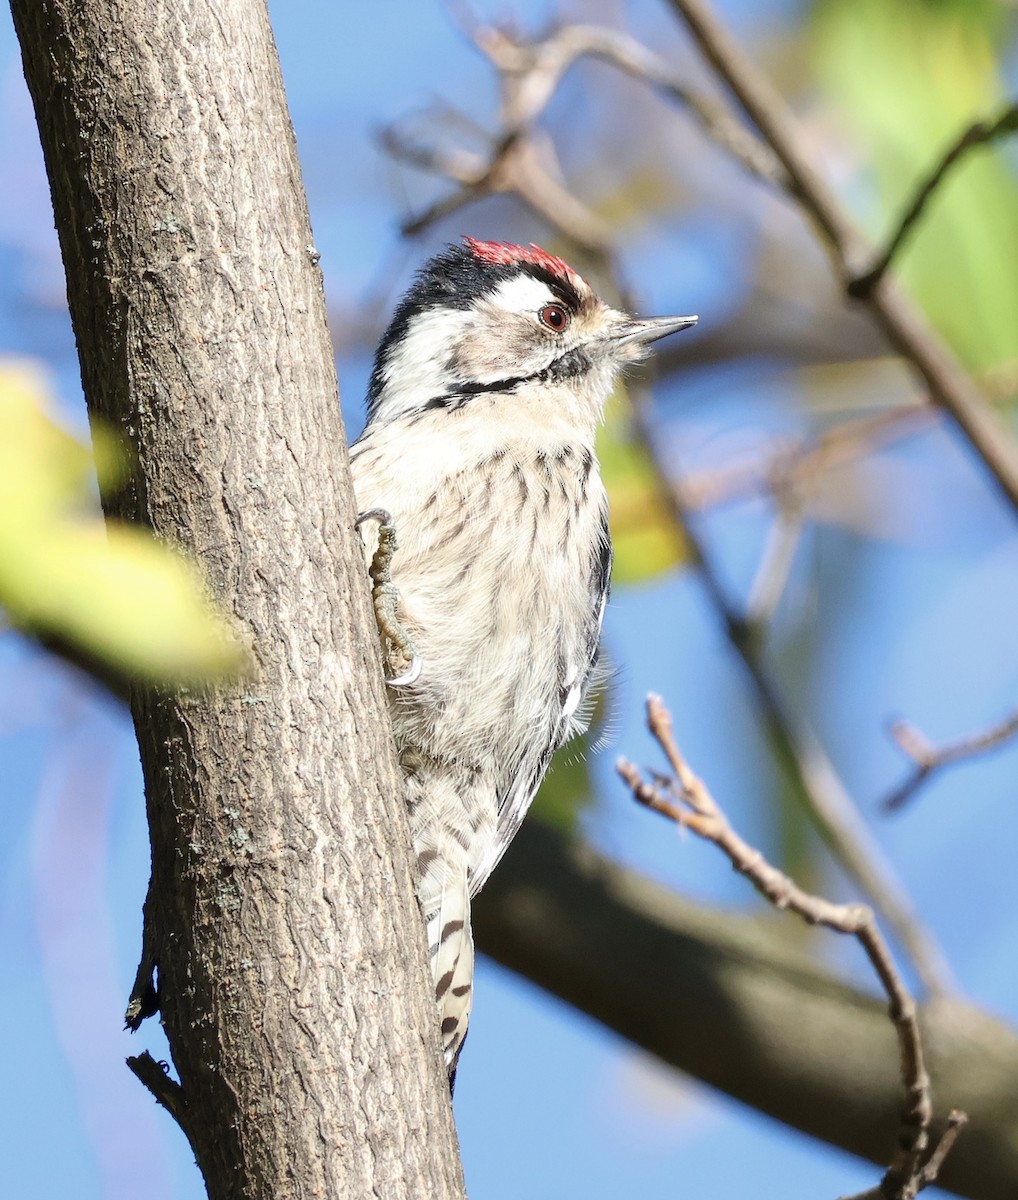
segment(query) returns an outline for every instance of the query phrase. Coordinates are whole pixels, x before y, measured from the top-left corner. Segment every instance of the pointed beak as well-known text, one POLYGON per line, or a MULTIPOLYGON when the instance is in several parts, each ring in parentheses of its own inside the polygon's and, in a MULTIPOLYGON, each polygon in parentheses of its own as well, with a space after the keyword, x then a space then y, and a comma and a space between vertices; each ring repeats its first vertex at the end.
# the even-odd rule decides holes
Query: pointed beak
POLYGON ((630 346, 637 347, 644 346, 671 334, 694 326, 698 321, 698 315, 650 318, 641 320, 629 319, 612 334, 610 340, 617 346, 630 346))

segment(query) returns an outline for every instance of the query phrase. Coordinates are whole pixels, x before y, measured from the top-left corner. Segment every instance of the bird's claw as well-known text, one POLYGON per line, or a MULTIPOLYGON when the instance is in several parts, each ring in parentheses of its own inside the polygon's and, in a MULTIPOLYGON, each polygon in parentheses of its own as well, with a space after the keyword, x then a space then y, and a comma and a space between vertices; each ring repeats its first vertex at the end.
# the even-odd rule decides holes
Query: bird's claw
POLYGON ((386 679, 386 685, 390 688, 396 689, 407 686, 415 682, 420 677, 422 666, 422 661, 421 656, 414 652, 409 669, 402 675, 386 679))
POLYGON ((377 520, 380 526, 386 526, 393 527, 391 515, 388 510, 379 507, 363 511, 358 516, 355 522, 355 528, 359 529, 361 525, 370 520, 377 520))
POLYGON ((393 689, 408 686, 417 680, 421 674, 422 660, 411 638, 400 621, 396 611, 400 592, 391 579, 391 562, 397 546, 396 531, 390 513, 382 508, 373 508, 359 514, 355 524, 356 529, 370 519, 379 523, 378 544, 368 572, 372 581, 372 600, 387 667, 393 650, 411 665, 403 673, 386 678, 386 685, 393 689))

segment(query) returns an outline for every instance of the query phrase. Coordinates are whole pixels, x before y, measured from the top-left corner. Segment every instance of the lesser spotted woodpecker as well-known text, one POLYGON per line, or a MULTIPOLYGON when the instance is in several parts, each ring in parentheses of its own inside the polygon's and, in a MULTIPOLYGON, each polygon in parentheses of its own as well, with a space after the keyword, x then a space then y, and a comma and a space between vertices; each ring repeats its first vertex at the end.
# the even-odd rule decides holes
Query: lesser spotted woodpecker
POLYGON ((470 1015, 473 974, 470 899, 478 892, 512 840, 559 745, 582 728, 581 705, 595 665, 612 561, 607 499, 595 451, 595 433, 618 369, 645 356, 648 343, 696 323, 693 316, 639 320, 606 305, 565 262, 539 249, 467 239, 427 262, 398 306, 377 353, 369 390, 367 427, 352 448, 353 479, 368 560, 374 556, 373 517, 397 540, 384 583, 376 573, 376 608, 391 618, 381 622, 389 674, 389 706, 406 792, 417 871, 417 890, 426 925, 447 1067, 454 1072, 470 1015))

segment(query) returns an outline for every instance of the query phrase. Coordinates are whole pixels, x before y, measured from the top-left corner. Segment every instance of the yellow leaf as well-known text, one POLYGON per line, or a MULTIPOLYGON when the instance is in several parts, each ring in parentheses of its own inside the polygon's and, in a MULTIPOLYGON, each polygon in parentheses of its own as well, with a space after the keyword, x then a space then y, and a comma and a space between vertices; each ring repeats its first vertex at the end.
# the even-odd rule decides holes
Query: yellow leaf
MULTIPOLYGON (((105 526, 91 490, 94 468, 90 452, 47 415, 45 381, 37 366, 27 363, 0 363, 0 603, 14 623, 26 631, 57 636, 122 672, 166 683, 195 681, 238 669, 243 652, 226 622, 214 611, 195 565, 142 529, 113 522, 105 526)), ((118 471, 114 437, 104 438, 103 453, 106 475, 118 471)))
POLYGON ((635 437, 631 427, 630 403, 624 391, 617 389, 607 406, 604 426, 598 438, 598 454, 611 505, 611 525, 615 556, 612 577, 615 583, 622 584, 638 582, 659 576, 681 565, 688 557, 681 531, 672 515, 663 484, 647 451, 635 437))

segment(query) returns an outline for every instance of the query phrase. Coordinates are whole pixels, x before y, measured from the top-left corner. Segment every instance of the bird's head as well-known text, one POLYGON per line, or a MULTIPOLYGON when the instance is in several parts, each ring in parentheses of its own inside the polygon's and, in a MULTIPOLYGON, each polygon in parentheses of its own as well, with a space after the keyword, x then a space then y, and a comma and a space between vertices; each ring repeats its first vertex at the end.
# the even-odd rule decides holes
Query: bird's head
POLYGON ((524 387, 565 386, 600 409, 620 368, 644 357, 651 342, 696 323, 696 316, 636 319, 609 306, 563 260, 534 247, 465 238, 463 246, 452 246, 425 264, 398 306, 377 353, 368 399, 368 421, 384 421, 439 407, 455 408, 480 395, 511 394, 524 387))

